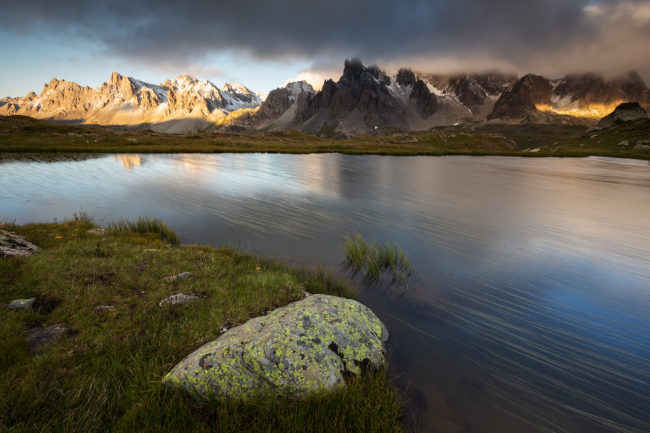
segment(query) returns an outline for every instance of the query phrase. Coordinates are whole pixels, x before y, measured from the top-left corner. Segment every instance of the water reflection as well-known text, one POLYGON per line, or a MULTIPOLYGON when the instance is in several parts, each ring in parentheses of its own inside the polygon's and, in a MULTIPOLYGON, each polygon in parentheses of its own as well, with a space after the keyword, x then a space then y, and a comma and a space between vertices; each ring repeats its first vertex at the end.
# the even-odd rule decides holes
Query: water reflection
POLYGON ((7 162, 0 165, 0 220, 41 221, 69 216, 80 208, 102 220, 145 215, 161 217, 177 229, 184 241, 235 245, 283 258, 288 257, 337 269, 341 260, 340 237, 357 231, 371 241, 397 241, 410 254, 418 271, 406 296, 377 287, 362 291, 362 300, 376 310, 390 330, 393 367, 409 397, 409 420, 420 429, 442 432, 650 432, 650 398, 647 394, 650 374, 650 226, 650 170, 646 162, 590 158, 539 159, 484 157, 409 157, 251 154, 247 155, 139 155, 51 163, 7 162))
POLYGON ((126 170, 130 170, 133 168, 141 166, 143 160, 140 155, 126 154, 116 155, 115 159, 121 162, 123 166, 126 170))

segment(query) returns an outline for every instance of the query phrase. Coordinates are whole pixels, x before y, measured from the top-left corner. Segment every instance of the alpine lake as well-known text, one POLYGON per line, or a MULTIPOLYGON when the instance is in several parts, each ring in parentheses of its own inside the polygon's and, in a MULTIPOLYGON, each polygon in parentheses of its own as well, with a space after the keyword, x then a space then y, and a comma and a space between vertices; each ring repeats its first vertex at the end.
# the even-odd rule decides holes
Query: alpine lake
POLYGON ((159 217, 178 232, 182 242, 232 246, 295 265, 323 268, 360 286, 359 300, 370 307, 388 327, 391 375, 407 401, 407 422, 419 431, 496 433, 501 432, 650 432, 650 164, 646 161, 606 158, 533 158, 480 156, 409 157, 327 154, 290 155, 274 154, 127 154, 123 155, 78 155, 74 158, 16 155, 0 158, 0 220, 21 223, 61 220, 83 210, 99 223, 142 216, 159 217), (344 268, 343 237, 359 233, 369 242, 397 242, 410 257, 416 271, 406 285, 365 284, 344 268))

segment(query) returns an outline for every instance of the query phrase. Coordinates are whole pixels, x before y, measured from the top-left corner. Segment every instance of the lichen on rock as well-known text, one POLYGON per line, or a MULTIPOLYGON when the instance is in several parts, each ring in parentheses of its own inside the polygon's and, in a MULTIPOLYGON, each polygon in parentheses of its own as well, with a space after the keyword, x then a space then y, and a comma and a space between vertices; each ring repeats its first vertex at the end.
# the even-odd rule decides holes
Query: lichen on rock
POLYGON ((302 396, 312 391, 330 389, 343 385, 346 376, 363 374, 366 368, 382 366, 385 361, 385 343, 388 337, 386 328, 370 309, 356 301, 325 295, 314 295, 273 311, 267 315, 255 318, 226 332, 217 339, 199 348, 179 363, 164 377, 163 382, 173 386, 182 387, 194 395, 205 398, 245 398, 261 393, 291 396, 302 396))

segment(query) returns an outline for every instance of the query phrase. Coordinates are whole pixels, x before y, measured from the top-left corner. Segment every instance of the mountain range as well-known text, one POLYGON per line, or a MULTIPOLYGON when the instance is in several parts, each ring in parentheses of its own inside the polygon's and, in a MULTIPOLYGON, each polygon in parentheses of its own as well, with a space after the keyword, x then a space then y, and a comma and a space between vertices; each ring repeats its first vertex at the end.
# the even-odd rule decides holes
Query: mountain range
POLYGON ((426 130, 432 127, 465 123, 579 123, 593 125, 623 102, 637 102, 646 110, 650 109, 650 91, 639 75, 634 72, 609 80, 595 74, 568 75, 558 80, 532 74, 521 77, 496 72, 477 74, 436 74, 418 73, 406 68, 390 75, 375 66, 364 66, 359 60, 346 60, 342 76, 336 81, 326 80, 319 92, 304 81, 292 82, 263 96, 238 83, 226 83, 221 89, 209 81, 201 81, 187 74, 155 85, 115 73, 99 88, 83 87, 74 82, 52 79, 39 94, 32 92, 24 97, 0 99, 0 115, 18 114, 57 121, 120 126, 174 133, 202 130, 277 130, 295 128, 306 132, 332 136, 351 136, 381 130, 426 130))

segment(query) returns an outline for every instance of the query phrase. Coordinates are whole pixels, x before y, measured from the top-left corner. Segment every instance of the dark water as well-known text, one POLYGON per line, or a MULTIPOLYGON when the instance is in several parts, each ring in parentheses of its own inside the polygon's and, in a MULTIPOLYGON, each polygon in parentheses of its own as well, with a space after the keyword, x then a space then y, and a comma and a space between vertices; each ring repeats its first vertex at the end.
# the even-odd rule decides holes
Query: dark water
POLYGON ((650 432, 650 167, 647 162, 605 159, 538 159, 487 157, 412 157, 250 154, 246 155, 179 155, 113 156, 77 161, 0 163, 0 220, 44 221, 71 216, 74 211, 85 210, 99 221, 144 215, 161 217, 175 227, 185 241, 239 246, 276 257, 337 269, 342 259, 341 237, 358 231, 368 240, 399 242, 412 259, 417 270, 404 297, 396 289, 364 288, 361 299, 378 313, 391 332, 392 363, 398 383, 408 391, 410 421, 422 431, 453 432, 650 432))

